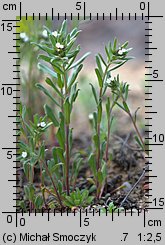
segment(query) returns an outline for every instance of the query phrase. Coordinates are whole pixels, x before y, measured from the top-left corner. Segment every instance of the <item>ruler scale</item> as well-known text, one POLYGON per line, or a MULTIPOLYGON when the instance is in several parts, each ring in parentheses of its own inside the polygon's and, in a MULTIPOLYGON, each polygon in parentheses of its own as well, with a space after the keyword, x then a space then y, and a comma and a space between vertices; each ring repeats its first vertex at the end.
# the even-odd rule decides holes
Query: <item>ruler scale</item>
POLYGON ((165 197, 163 173, 165 169, 163 160, 164 146, 164 139, 163 106, 164 100, 163 93, 164 89, 163 58, 164 53, 163 40, 165 41, 163 30, 164 18, 162 14, 163 3, 157 6, 153 1, 132 2, 128 0, 123 3, 117 1, 112 3, 103 1, 102 3, 83 1, 71 1, 70 5, 64 1, 60 1, 64 4, 51 2, 37 5, 37 1, 33 3, 25 1, 2 2, 0 8, 2 18, 0 18, 1 32, 1 39, 3 39, 3 48, 1 45, 1 52, 3 52, 3 61, 0 68, 5 71, 1 79, 1 92, 0 96, 1 104, 1 118, 2 122, 1 133, 1 163, 4 163, 4 172, 1 172, 2 199, 1 215, 2 227, 1 244, 9 243, 22 244, 32 244, 32 242, 37 242, 37 244, 55 243, 62 244, 70 243, 75 244, 79 243, 100 244, 99 242, 121 244, 164 244, 165 240, 165 235, 163 232, 165 228, 165 215, 164 211, 165 201, 165 197), (103 21, 106 19, 118 21, 118 20, 141 21, 145 27, 145 75, 145 130, 148 149, 149 156, 146 157, 146 163, 149 168, 145 172, 148 179, 145 183, 148 187, 146 196, 149 198, 146 202, 149 206, 146 210, 137 210, 136 214, 132 210, 124 210, 124 212, 115 212, 102 214, 93 210, 89 212, 81 210, 78 212, 69 213, 68 211, 59 213, 54 210, 49 210, 38 213, 34 209, 34 214, 30 212, 26 213, 18 211, 17 202, 20 194, 16 189, 20 187, 19 174, 17 172, 20 162, 16 160, 19 140, 17 133, 19 132, 19 116, 18 116, 20 101, 20 66, 18 62, 20 58, 16 55, 20 54, 19 23, 24 16, 27 20, 30 15, 33 20, 38 19, 51 17, 52 21, 56 18, 60 21, 60 18, 71 20, 75 17, 91 21, 94 19, 103 21), (26 239, 21 235, 28 231, 26 239), (159 40, 157 35, 161 35, 159 40), (60 234, 66 235, 60 237, 60 234), (32 4, 36 4, 35 8, 32 4))

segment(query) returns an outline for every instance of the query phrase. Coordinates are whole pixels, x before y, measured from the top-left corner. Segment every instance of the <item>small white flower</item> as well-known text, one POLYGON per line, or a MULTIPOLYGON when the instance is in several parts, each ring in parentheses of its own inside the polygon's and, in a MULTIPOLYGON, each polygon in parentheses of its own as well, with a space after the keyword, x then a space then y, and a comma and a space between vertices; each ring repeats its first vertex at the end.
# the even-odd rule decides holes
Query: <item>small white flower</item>
POLYGON ((88 115, 89 120, 93 120, 93 114, 92 113, 88 115))
POLYGON ((65 47, 63 46, 65 45, 63 45, 58 42, 57 41, 56 46, 58 52, 65 47))
POLYGON ((64 47, 65 46, 61 44, 60 47, 60 49, 63 49, 64 47))
POLYGON ((26 36, 23 40, 25 41, 23 42, 28 42, 29 40, 30 39, 26 36))
POLYGON ((56 48, 59 49, 60 49, 61 45, 58 41, 56 44, 56 48))
POLYGON ((115 79, 109 78, 106 80, 106 84, 108 85, 112 84, 110 83, 115 79))
POLYGON ((38 122, 37 127, 40 127, 42 125, 39 123, 38 122))
POLYGON ((55 37, 59 36, 58 35, 58 33, 59 32, 56 31, 52 32, 52 35, 55 37))
POLYGON ((27 156, 27 152, 22 152, 22 158, 26 158, 27 156))
POLYGON ((47 29, 46 31, 45 29, 42 33, 42 36, 46 38, 48 37, 47 29))
POLYGON ((20 33, 20 38, 23 39, 26 37, 26 33, 24 32, 22 33, 20 33))
POLYGON ((29 39, 25 32, 21 32, 20 34, 20 38, 23 39, 23 40, 25 43, 29 41, 29 39))
POLYGON ((29 37, 27 36, 25 32, 21 33, 20 34, 20 38, 23 39, 24 42, 28 42, 29 41, 29 37))
POLYGON ((40 125, 43 129, 46 125, 46 123, 45 122, 41 122, 40 125))
POLYGON ((121 55, 125 54, 127 51, 127 49, 121 48, 123 49, 119 49, 118 54, 121 55))

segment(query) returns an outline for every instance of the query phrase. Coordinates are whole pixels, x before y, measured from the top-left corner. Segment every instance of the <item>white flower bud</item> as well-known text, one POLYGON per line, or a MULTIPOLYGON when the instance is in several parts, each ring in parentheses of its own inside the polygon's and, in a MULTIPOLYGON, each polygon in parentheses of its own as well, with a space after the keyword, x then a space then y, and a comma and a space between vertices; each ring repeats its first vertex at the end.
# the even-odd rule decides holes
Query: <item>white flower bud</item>
POLYGON ((59 36, 58 35, 58 33, 59 32, 56 31, 52 32, 52 35, 55 37, 59 36))
POLYGON ((56 44, 56 48, 59 49, 60 49, 61 45, 58 41, 56 44))
POLYGON ((46 31, 45 29, 42 33, 42 36, 46 38, 48 37, 47 29, 46 31))
POLYGON ((22 33, 20 33, 20 38, 23 39, 26 37, 26 33, 24 32, 22 33))
POLYGON ((89 120, 93 120, 93 114, 92 113, 88 115, 89 120))
POLYGON ((45 122, 41 122, 40 125, 43 129, 46 125, 46 123, 45 122))
POLYGON ((27 156, 27 152, 22 152, 22 156, 21 154, 22 158, 26 158, 27 156))
POLYGON ((20 34, 20 38, 23 39, 24 42, 28 42, 29 41, 29 37, 27 36, 25 32, 21 33, 20 34))
POLYGON ((65 46, 61 44, 60 47, 60 49, 63 49, 64 47, 65 46))
POLYGON ((121 48, 123 49, 119 49, 118 54, 121 55, 125 54, 127 51, 127 49, 121 48))

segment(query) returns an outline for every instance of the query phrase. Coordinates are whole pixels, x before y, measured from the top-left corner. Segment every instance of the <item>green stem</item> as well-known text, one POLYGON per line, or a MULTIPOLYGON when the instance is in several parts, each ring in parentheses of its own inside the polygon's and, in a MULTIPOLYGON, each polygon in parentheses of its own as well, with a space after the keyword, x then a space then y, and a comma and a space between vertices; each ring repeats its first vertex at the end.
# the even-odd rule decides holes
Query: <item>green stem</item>
POLYGON ((109 115, 108 120, 107 126, 108 128, 107 143, 106 144, 105 159, 106 163, 108 161, 108 157, 109 147, 110 138, 111 128, 111 124, 110 126, 111 122, 111 117, 112 111, 114 107, 117 100, 118 100, 118 96, 113 102, 112 106, 111 106, 109 115))
MULTIPOLYGON (((145 148, 145 144, 139 130, 133 117, 131 113, 129 108, 128 107, 128 112, 127 112, 131 120, 135 130, 143 146, 144 151, 148 156, 148 153, 145 148)), ((124 98, 122 94, 122 98, 123 102, 127 103, 126 102, 124 98)))
MULTIPOLYGON (((98 122, 97 127, 98 142, 98 146, 97 159, 97 172, 100 168, 100 122, 98 122)), ((102 88, 100 88, 99 98, 99 102, 102 98, 102 88)))
MULTIPOLYGON (((100 139, 100 122, 98 122, 97 128, 98 142, 98 146, 97 159, 97 163, 96 168, 97 166, 97 172, 100 168, 100 161, 101 149, 100 142, 101 144, 100 139)), ((106 67, 106 68, 103 75, 103 86, 105 81, 105 79, 109 68, 111 64, 110 62, 106 67)), ((96 193, 97 199, 99 199, 100 193, 100 191, 98 179, 96 181, 97 195, 96 193)), ((99 97, 99 101, 101 100, 102 102, 103 91, 103 87, 100 88, 99 97)))
POLYGON ((108 129, 107 140, 106 144, 105 157, 105 162, 109 161, 108 160, 109 144, 110 136, 110 116, 108 119, 108 124, 107 122, 108 129))
POLYGON ((59 194, 56 186, 53 179, 51 174, 48 168, 46 163, 44 162, 45 167, 46 171, 49 176, 51 181, 54 188, 54 190, 56 194, 58 200, 61 207, 62 209, 63 206, 61 198, 59 194))
POLYGON ((65 146, 66 158, 66 185, 67 195, 69 195, 69 171, 70 159, 69 144, 69 125, 67 125, 65 126, 66 140, 65 146))
MULTIPOLYGON (((100 166, 100 122, 98 122, 97 128, 98 142, 98 146, 97 161, 97 170, 99 170, 100 166)), ((103 84, 104 86, 105 79, 109 68, 111 64, 110 62, 106 67, 106 68, 103 75, 103 84)), ((103 87, 100 88, 99 97, 99 101, 102 100, 103 87)))
MULTIPOLYGON (((69 172, 70 160, 70 156, 69 141, 69 125, 68 123, 67 125, 65 121, 65 150, 66 156, 65 155, 66 165, 66 174, 65 178, 66 186, 67 195, 69 195, 70 191, 69 180, 69 172)), ((67 75, 64 69, 64 82, 65 92, 64 99, 65 97, 65 100, 68 95, 67 77, 66 75, 67 75)))

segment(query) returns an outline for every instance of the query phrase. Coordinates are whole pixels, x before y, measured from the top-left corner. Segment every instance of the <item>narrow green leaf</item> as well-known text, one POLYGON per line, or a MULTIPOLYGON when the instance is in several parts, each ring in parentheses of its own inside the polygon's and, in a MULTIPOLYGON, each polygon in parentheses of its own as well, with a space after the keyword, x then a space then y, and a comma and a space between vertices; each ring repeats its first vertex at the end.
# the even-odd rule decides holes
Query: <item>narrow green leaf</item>
POLYGON ((32 42, 32 44, 36 45, 37 46, 42 50, 49 54, 50 55, 54 55, 54 49, 50 48, 47 46, 35 43, 32 42))
POLYGON ((109 118, 110 114, 110 98, 108 96, 106 104, 106 110, 107 118, 109 118))
POLYGON ((60 146, 64 151, 65 147, 65 138, 60 127, 59 128, 56 134, 57 139, 60 146))
POLYGON ((39 89, 46 95, 59 107, 60 107, 59 103, 55 100, 48 90, 40 84, 36 84, 35 86, 39 89))
POLYGON ((58 147, 54 148, 55 150, 54 149, 55 153, 55 155, 56 153, 58 157, 62 163, 65 163, 64 152, 62 148, 58 147))
POLYGON ((99 138, 97 134, 96 133, 93 137, 93 139, 96 149, 100 148, 99 147, 99 138))
POLYGON ((49 61, 53 58, 50 56, 48 56, 41 54, 39 56, 38 54, 38 59, 41 60, 43 60, 47 62, 51 62, 49 61))
POLYGON ((57 83, 60 89, 62 89, 64 87, 64 83, 62 79, 62 76, 59 74, 57 74, 58 80, 57 78, 57 83))
POLYGON ((96 67, 95 72, 97 76, 100 88, 104 87, 103 86, 103 80, 100 73, 98 69, 96 67))
POLYGON ((93 85, 90 83, 92 90, 92 91, 96 104, 98 104, 98 101, 96 91, 93 85))
POLYGON ((127 40, 125 43, 121 45, 121 48, 127 48, 127 47, 129 43, 127 40))
POLYGON ((102 101, 100 101, 97 107, 98 111, 98 123, 100 123, 102 119, 102 101))
POLYGON ((89 194, 89 191, 87 190, 83 190, 83 192, 81 194, 82 201, 85 201, 87 198, 89 194))
POLYGON ((89 196, 86 201, 86 202, 88 205, 91 204, 95 197, 93 196, 89 196))
POLYGON ((136 136, 134 137, 136 141, 142 150, 144 150, 145 149, 143 145, 138 136, 136 136))
POLYGON ((46 145, 42 144, 39 150, 39 158, 43 159, 44 161, 45 157, 45 146, 46 145))
POLYGON ((115 38, 114 41, 113 48, 113 52, 115 52, 117 47, 117 38, 115 38))
POLYGON ((129 113, 129 111, 130 111, 128 106, 126 102, 124 101, 123 100, 123 105, 126 112, 129 113))
POLYGON ((121 109, 125 111, 125 109, 122 105, 117 102, 116 103, 121 109))
POLYGON ((98 67, 99 73, 100 71, 101 76, 103 76, 103 71, 101 61, 99 56, 97 54, 96 57, 96 63, 98 67))
POLYGON ((102 166, 101 171, 103 176, 103 180, 105 180, 107 176, 107 165, 105 161, 103 159, 102 161, 102 166))
POLYGON ((55 72, 45 65, 40 63, 38 63, 38 65, 39 69, 43 71, 45 74, 49 74, 51 76, 55 78, 57 78, 57 74, 55 72))
POLYGON ((129 84, 126 84, 125 91, 125 100, 127 100, 128 96, 129 88, 129 84))
POLYGON ((138 107, 135 112, 134 115, 134 121, 136 124, 138 109, 139 111, 140 107, 138 107))
POLYGON ((81 57, 81 58, 70 66, 70 64, 68 68, 67 66, 67 69, 71 69, 78 66, 79 65, 86 59, 86 56, 87 58, 90 54, 90 52, 87 53, 81 57))
POLYGON ((79 89, 77 89, 77 83, 76 83, 71 87, 70 96, 70 100, 71 108, 76 99, 78 95, 79 91, 79 89))
POLYGON ((67 32, 67 20, 64 20, 62 23, 60 31, 60 34, 64 33, 66 36, 67 32))
POLYGON ((54 82, 53 84, 53 82, 50 78, 46 78, 46 80, 45 80, 47 84, 51 86, 59 96, 63 99, 63 95, 62 94, 56 86, 54 82))
POLYGON ((49 34, 49 37, 53 47, 57 46, 56 45, 56 40, 54 36, 51 34, 53 33, 49 34))
POLYGON ((82 64, 77 67, 76 68, 72 74, 69 79, 68 89, 70 89, 76 80, 78 75, 82 69, 83 68, 83 64, 82 64))
POLYGON ((99 170, 97 174, 98 181, 101 186, 103 184, 103 180, 104 180, 102 172, 99 170))
MULTIPOLYGON (((68 70, 75 60, 77 56, 77 55, 79 52, 79 50, 77 50, 76 49, 75 54, 69 61, 69 63, 67 67, 66 66, 66 70, 68 70)), ((74 67, 73 66, 73 68, 74 68, 74 67)))
POLYGON ((91 153, 88 160, 89 164, 90 167, 92 171, 95 178, 96 178, 97 174, 96 164, 95 157, 93 153, 91 153))
POLYGON ((59 125, 59 123, 54 114, 51 108, 47 105, 44 106, 45 112, 48 117, 53 123, 55 127, 58 127, 59 125))
POLYGON ((70 51, 76 40, 76 38, 73 39, 69 41, 71 42, 67 43, 66 50, 67 53, 70 51))
POLYGON ((96 132, 97 130, 97 123, 98 125, 97 116, 97 112, 95 112, 93 113, 94 121, 94 125, 96 132))
POLYGON ((69 98, 67 97, 64 103, 64 115, 66 124, 69 125, 70 123, 70 118, 71 110, 71 106, 69 100, 69 98))
POLYGON ((126 60, 124 60, 124 61, 117 65, 112 67, 110 70, 111 71, 115 70, 122 66, 123 65, 128 61, 126 60))
POLYGON ((45 31, 46 30, 48 33, 49 34, 50 34, 51 36, 52 32, 48 27, 44 25, 43 27, 45 31))
POLYGON ((109 52, 107 46, 105 46, 105 49, 108 61, 110 62, 111 61, 111 57, 109 52))
POLYGON ((108 66, 107 65, 103 58, 101 54, 99 52, 98 56, 99 56, 101 60, 104 65, 104 66, 108 66))
POLYGON ((54 69, 57 74, 64 74, 64 73, 61 67, 60 68, 60 64, 58 64, 56 59, 51 59, 51 63, 54 69))
POLYGON ((77 35, 82 31, 77 29, 77 28, 75 28, 71 31, 70 36, 72 40, 73 38, 77 37, 77 35))
POLYGON ((43 204, 43 198, 41 196, 37 196, 35 199, 34 204, 36 209, 41 209, 43 204))
POLYGON ((25 163, 23 163, 23 168, 26 178, 28 178, 29 172, 29 163, 27 162, 25 163))

